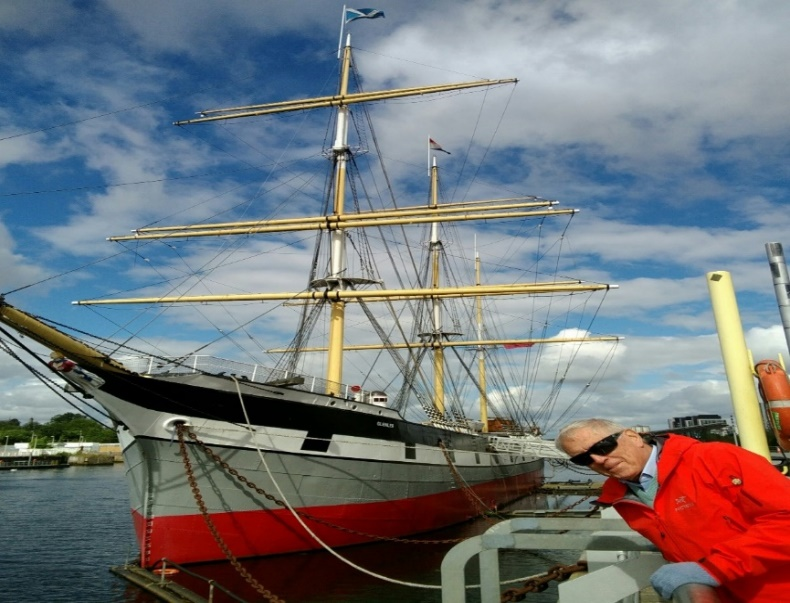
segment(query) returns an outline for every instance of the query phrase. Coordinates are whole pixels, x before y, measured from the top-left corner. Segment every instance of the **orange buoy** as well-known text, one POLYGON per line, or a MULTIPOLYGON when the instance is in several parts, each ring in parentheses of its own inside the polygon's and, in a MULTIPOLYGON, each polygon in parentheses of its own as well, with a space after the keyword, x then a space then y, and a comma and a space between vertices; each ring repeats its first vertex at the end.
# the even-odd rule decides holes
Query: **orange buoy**
POLYGON ((773 360, 762 360, 755 365, 758 381, 760 394, 763 399, 775 436, 780 447, 785 451, 790 451, 790 381, 787 374, 779 363, 773 360))
POLYGON ((174 568, 159 568, 154 570, 153 568, 152 573, 159 575, 169 576, 174 575, 179 573, 179 570, 174 568))

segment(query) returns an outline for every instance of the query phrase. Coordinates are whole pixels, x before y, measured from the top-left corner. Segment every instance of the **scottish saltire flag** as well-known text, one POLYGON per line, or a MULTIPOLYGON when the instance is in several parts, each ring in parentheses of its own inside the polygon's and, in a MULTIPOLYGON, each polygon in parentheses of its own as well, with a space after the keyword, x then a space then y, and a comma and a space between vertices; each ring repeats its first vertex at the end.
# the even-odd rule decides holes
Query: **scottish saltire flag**
POLYGON ((345 13, 345 23, 348 23, 354 20, 362 18, 373 19, 381 17, 382 18, 386 16, 383 11, 378 9, 368 8, 355 9, 351 8, 346 8, 345 13))
POLYGON ((429 139, 429 143, 431 151, 438 151, 443 152, 447 154, 451 154, 451 153, 442 148, 437 142, 432 139, 429 139))

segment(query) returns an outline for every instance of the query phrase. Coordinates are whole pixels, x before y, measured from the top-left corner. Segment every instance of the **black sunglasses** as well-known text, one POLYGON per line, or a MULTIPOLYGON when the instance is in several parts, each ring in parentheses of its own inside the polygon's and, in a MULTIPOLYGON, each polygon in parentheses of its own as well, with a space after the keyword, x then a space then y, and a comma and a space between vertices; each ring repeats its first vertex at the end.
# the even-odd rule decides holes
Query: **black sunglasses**
POLYGON ((569 461, 577 465, 587 466, 592 465, 594 461, 591 456, 592 454, 603 456, 610 454, 618 447, 618 439, 623 432, 617 432, 606 437, 595 443, 584 452, 571 457, 569 461))

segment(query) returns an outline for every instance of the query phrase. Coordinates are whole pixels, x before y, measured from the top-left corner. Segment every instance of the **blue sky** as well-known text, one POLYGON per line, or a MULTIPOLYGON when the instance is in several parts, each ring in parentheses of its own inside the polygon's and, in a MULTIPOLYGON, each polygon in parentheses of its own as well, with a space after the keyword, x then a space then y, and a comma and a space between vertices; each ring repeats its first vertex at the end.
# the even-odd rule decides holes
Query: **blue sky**
MULTIPOLYGON (((488 78, 518 77, 518 86, 493 90, 484 102, 493 115, 476 125, 491 139, 487 176, 504 179, 508 190, 557 199, 582 211, 573 221, 569 245, 576 269, 589 279, 616 284, 599 315, 596 330, 625 337, 593 404, 580 412, 661 429, 670 415, 732 413, 704 275, 713 269, 732 272, 748 342, 756 358, 787 354, 763 245, 788 240, 788 166, 790 162, 790 46, 785 31, 790 5, 760 0, 635 2, 437 0, 432 2, 380 1, 387 18, 350 24, 366 89, 488 78)), ((238 138, 222 147, 201 130, 174 127, 171 122, 192 116, 199 109, 331 93, 342 2, 295 3, 256 1, 67 1, 29 0, 0 4, 2 100, 0 134, 0 291, 44 281, 8 296, 9 302, 68 324, 91 325, 92 310, 70 306, 71 301, 127 288, 120 279, 144 271, 146 256, 98 262, 93 272, 49 279, 63 271, 103 259, 119 250, 104 238, 156 220, 165 223, 207 218, 244 199, 274 197, 284 184, 268 169, 273 161, 289 161, 290 178, 307 178, 302 159, 315 159, 321 141, 310 139, 304 126, 326 122, 294 114, 281 125, 266 121, 254 154, 238 138)), ((391 174, 402 191, 424 190, 424 182, 410 181, 406 173, 424 164, 427 135, 455 153, 443 159, 451 189, 470 130, 469 112, 449 110, 438 102, 388 103, 376 115, 395 170, 391 174), (408 120, 395 124, 395 108, 408 120)), ((0 357, 0 418, 47 418, 71 409, 31 381, 5 356, 0 357)), ((479 110, 480 94, 459 97, 454 107, 479 110)))

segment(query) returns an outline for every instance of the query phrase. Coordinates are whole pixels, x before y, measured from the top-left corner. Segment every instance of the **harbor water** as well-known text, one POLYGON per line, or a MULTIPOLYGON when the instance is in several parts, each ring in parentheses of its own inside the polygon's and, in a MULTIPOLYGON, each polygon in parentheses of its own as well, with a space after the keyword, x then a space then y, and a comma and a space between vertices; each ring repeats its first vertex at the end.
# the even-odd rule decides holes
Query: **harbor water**
MULTIPOLYGON (((137 560, 138 550, 133 532, 123 465, 117 465, 0 473, 0 574, 3 586, 0 601, 12 603, 40 602, 59 603, 152 603, 158 599, 111 573, 109 568, 137 560)), ((385 543, 345 548, 338 552, 348 561, 341 561, 325 551, 241 561, 259 583, 283 600, 293 602, 369 603, 373 602, 440 603, 441 591, 389 583, 350 567, 350 562, 372 573, 413 584, 440 585, 440 563, 452 544, 417 544, 385 543)), ((556 563, 573 563, 579 554, 566 551, 543 551, 538 554, 511 551, 502 555, 502 579, 526 577, 543 572, 556 563)), ((228 562, 190 566, 197 574, 214 579, 246 601, 266 600, 237 575, 228 562)), ((454 540, 478 534, 491 525, 491 520, 480 520, 420 537, 432 540, 454 540)), ((521 502, 524 508, 564 506, 573 500, 537 495, 521 502)), ((530 593, 525 601, 543 603, 557 600, 556 585, 541 593, 530 593)), ((180 574, 176 579, 204 597, 209 596, 205 583, 180 574)), ((217 592, 214 599, 217 603, 232 600, 217 592)), ((470 567, 469 583, 475 583, 474 567, 470 567)), ((471 591, 468 600, 473 602, 480 599, 471 591)))

